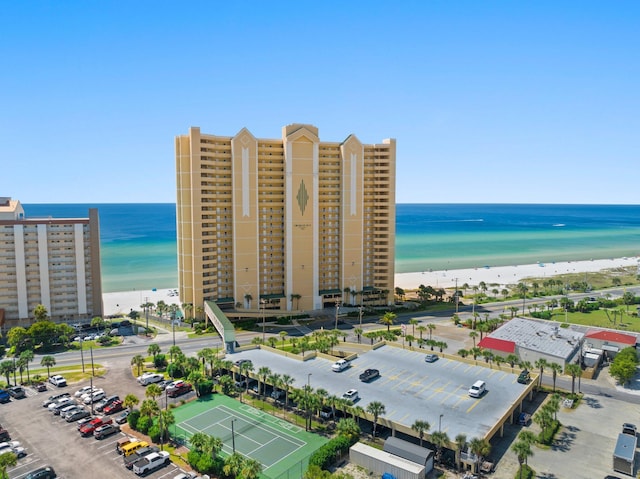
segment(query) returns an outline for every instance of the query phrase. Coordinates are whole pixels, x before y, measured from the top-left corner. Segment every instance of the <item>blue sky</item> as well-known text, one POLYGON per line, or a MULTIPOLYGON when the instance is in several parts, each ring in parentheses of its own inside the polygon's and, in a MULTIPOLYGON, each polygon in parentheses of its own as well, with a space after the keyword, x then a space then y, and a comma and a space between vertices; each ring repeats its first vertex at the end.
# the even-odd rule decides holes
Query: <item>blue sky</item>
POLYGON ((206 133, 233 135, 245 126, 258 137, 280 138, 282 125, 302 122, 317 125, 322 141, 341 141, 352 133, 367 144, 397 138, 397 202, 402 203, 584 203, 637 204, 640 145, 640 6, 639 2, 565 1, 439 1, 393 2, 359 1, 286 2, 44 1, 2 2, 0 9, 0 196, 11 196, 27 203, 175 202, 174 137, 197 125, 206 133))

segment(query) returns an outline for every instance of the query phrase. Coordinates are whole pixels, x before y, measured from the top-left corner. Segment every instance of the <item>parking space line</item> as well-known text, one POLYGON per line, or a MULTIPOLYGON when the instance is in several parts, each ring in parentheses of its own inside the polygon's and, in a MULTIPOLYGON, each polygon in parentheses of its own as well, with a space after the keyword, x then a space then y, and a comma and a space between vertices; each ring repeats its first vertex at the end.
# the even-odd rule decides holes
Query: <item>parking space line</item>
POLYGON ((482 399, 478 399, 465 411, 468 413, 469 413, 479 404, 482 399))

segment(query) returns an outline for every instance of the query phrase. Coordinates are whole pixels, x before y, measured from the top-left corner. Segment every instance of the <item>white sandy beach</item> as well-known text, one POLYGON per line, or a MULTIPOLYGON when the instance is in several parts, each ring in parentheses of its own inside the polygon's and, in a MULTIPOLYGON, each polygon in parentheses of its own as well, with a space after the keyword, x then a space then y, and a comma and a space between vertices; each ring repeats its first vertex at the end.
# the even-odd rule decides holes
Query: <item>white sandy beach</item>
MULTIPOLYGON (((395 275, 395 286, 406 290, 417 289, 420 285, 431 286, 435 288, 448 288, 455 287, 456 279, 459 287, 465 283, 471 286, 477 285, 482 282, 501 285, 516 284, 523 279, 532 277, 543 278, 568 273, 586 273, 623 267, 640 267, 640 258, 636 257, 551 263, 477 268, 425 272, 401 273, 395 275)), ((154 291, 138 290, 103 294, 104 315, 128 314, 132 310, 141 310, 140 305, 148 301, 154 303, 162 300, 169 305, 173 304, 182 305, 178 295, 170 296, 174 288, 154 291)))
POLYGON ((406 290, 417 289, 420 285, 431 286, 435 288, 446 288, 455 287, 456 281, 459 287, 465 283, 471 286, 477 285, 481 282, 502 285, 516 284, 526 278, 539 278, 552 277, 560 274, 575 273, 586 273, 623 267, 639 266, 640 258, 635 257, 623 258, 592 260, 507 266, 487 267, 439 271, 431 271, 395 274, 395 286, 406 290))

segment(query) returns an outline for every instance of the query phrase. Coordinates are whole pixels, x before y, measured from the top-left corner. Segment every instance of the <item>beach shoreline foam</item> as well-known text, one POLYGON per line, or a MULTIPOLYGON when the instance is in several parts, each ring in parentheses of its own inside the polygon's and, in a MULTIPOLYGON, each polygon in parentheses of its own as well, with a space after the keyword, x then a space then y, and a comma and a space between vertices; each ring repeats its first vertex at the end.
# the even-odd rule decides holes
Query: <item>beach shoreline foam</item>
MULTIPOLYGON (((626 257, 621 258, 534 264, 522 265, 472 268, 462 269, 405 273, 399 273, 395 275, 395 286, 407 290, 417 289, 421 285, 430 286, 434 288, 454 288, 457 280, 458 288, 466 283, 471 286, 484 282, 488 285, 498 285, 503 286, 515 284, 526 278, 550 278, 561 274, 576 273, 587 273, 625 267, 640 267, 640 257, 626 257)), ((141 311, 141 305, 146 302, 156 303, 161 300, 169 305, 174 304, 181 305, 180 297, 176 295, 171 295, 177 288, 154 290, 136 290, 103 294, 104 316, 127 315, 132 310, 141 311)))

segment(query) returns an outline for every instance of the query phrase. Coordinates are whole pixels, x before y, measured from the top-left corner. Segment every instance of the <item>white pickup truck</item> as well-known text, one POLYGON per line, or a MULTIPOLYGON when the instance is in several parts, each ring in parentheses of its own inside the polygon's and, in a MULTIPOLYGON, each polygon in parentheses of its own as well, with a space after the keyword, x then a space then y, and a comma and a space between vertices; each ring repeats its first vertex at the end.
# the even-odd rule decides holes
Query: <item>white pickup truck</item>
POLYGON ((170 454, 166 451, 160 451, 158 452, 152 453, 145 456, 133 464, 133 472, 138 475, 142 475, 154 470, 155 469, 169 464, 170 460, 170 454))

